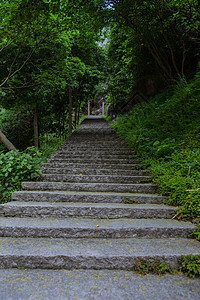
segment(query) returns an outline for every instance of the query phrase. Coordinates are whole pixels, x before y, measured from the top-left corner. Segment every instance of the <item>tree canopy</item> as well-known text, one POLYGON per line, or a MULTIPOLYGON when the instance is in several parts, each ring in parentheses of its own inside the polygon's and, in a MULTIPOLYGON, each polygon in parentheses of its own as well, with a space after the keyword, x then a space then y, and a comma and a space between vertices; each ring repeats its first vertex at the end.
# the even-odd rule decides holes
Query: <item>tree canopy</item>
POLYGON ((105 0, 76 0, 15 0, 11 1, 3 0, 0 3, 0 17, 1 21, 0 32, 0 106, 8 109, 32 111, 39 121, 41 132, 52 131, 62 134, 67 130, 70 117, 69 111, 75 111, 75 125, 81 109, 86 101, 94 99, 99 86, 106 85, 106 91, 112 102, 127 101, 135 91, 140 91, 148 98, 169 86, 181 77, 189 79, 195 74, 200 55, 199 50, 200 4, 198 0, 105 0), (72 104, 69 96, 72 89, 72 104))

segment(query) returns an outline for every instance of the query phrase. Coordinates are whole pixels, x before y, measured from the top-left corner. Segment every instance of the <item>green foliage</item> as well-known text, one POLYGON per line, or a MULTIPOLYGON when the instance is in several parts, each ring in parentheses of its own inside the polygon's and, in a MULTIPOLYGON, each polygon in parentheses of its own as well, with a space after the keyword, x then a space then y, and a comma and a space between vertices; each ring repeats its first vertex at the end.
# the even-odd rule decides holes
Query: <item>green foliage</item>
POLYGON ((167 263, 161 263, 158 261, 152 261, 145 259, 138 259, 134 261, 134 270, 139 273, 143 275, 149 274, 156 274, 163 275, 169 273, 173 274, 172 273, 174 272, 171 268, 167 263))
MULTIPOLYGON (((200 104, 199 99, 200 95, 199 72, 197 72, 195 79, 188 83, 181 80, 177 86, 166 92, 157 96, 148 103, 143 103, 135 106, 133 111, 127 115, 119 116, 118 121, 113 123, 112 127, 117 131, 120 136, 124 138, 133 150, 137 152, 143 163, 143 167, 150 170, 153 182, 159 185, 160 193, 169 197, 168 204, 179 206, 177 217, 198 222, 200 215, 200 195, 199 191, 200 183, 200 152, 199 148, 200 138, 200 116, 198 112, 200 111, 200 104)), ((196 236, 200 235, 198 230, 196 236)))
MULTIPOLYGON (((18 1, 3 1, 0 5, 0 16, 2 20, 0 31, 0 50, 1 54, 0 61, 1 70, 0 77, 0 105, 7 109, 12 109, 16 114, 23 110, 29 111, 30 120, 33 125, 33 113, 36 106, 38 111, 40 134, 56 133, 60 136, 66 136, 68 132, 69 88, 73 88, 73 105, 72 110, 76 110, 76 121, 86 101, 95 97, 95 87, 104 76, 105 64, 105 52, 99 45, 100 33, 104 23, 103 10, 101 1, 91 1, 87 4, 82 5, 82 1, 48 1, 36 0, 30 1, 20 0, 18 1)), ((24 126, 22 131, 17 120, 13 121, 16 125, 13 131, 12 117, 2 129, 15 146, 21 150, 33 144, 33 130, 24 126)))
POLYGON ((155 96, 157 93, 162 91, 181 77, 189 79, 193 77, 200 57, 199 46, 199 32, 200 24, 199 1, 183 0, 179 1, 169 0, 158 1, 152 0, 147 1, 145 0, 122 0, 112 1, 112 12, 113 19, 110 28, 110 41, 108 54, 110 65, 110 75, 108 79, 108 90, 114 104, 117 102, 123 103, 129 100, 135 92, 142 92, 147 98, 155 96))
MULTIPOLYGON (((184 206, 179 209, 179 213, 185 217, 188 218, 193 218, 193 219, 197 218, 197 220, 200 220, 200 189, 195 189, 197 190, 189 190, 188 194, 185 199, 184 204, 184 206)), ((200 229, 199 232, 194 233, 197 235, 197 236, 200 241, 200 229)), ((199 225, 198 223, 197 225, 199 225)))
POLYGON ((38 169, 41 164, 42 160, 42 155, 36 148, 32 147, 23 152, 15 151, 11 151, 5 154, 0 154, 0 192, 1 202, 4 202, 9 199, 9 196, 12 191, 19 190, 21 189, 21 181, 29 181, 38 177, 40 173, 39 169, 38 169))
POLYGON ((180 271, 191 277, 200 277, 200 256, 194 255, 189 255, 191 256, 186 256, 179 259, 179 263, 181 263, 180 271))
POLYGON ((31 111, 24 111, 4 110, 2 113, 2 118, 0 126, 1 129, 6 136, 14 145, 17 149, 22 150, 26 149, 28 147, 33 144, 33 115, 31 111))
POLYGON ((146 259, 136 259, 134 262, 134 271, 138 272, 140 274, 145 275, 150 273, 151 274, 156 274, 160 275, 169 274, 174 274, 178 272, 181 272, 190 277, 200 277, 200 256, 196 255, 191 255, 187 256, 182 256, 182 257, 178 259, 179 268, 176 270, 172 269, 167 263, 160 263, 159 261, 153 260, 155 261, 150 261, 146 259))
POLYGON ((55 152, 61 145, 64 142, 65 138, 61 137, 60 138, 58 137, 54 134, 48 134, 45 136, 40 136, 40 152, 41 152, 44 159, 49 158, 51 154, 55 152))

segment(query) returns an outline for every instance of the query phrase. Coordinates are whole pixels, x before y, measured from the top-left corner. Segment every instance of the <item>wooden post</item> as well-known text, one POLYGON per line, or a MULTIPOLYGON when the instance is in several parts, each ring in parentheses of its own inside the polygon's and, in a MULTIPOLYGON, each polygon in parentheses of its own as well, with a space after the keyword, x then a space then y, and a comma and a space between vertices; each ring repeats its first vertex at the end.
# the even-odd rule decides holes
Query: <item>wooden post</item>
POLYGON ((3 133, 4 132, 0 131, 0 140, 6 147, 10 152, 12 150, 15 151, 17 150, 14 146, 6 137, 3 133))

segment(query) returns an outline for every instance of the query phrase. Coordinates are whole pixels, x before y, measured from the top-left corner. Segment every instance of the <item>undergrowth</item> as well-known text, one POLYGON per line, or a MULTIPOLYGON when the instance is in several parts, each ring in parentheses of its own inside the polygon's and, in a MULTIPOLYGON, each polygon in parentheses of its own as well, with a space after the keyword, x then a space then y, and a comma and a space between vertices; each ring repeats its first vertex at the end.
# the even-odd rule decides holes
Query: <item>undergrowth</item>
POLYGON ((200 257, 197 255, 189 255, 187 256, 183 256, 178 259, 178 265, 177 269, 173 269, 168 263, 156 261, 157 260, 151 260, 153 261, 144 258, 136 259, 134 262, 134 271, 142 275, 153 274, 163 275, 166 274, 174 274, 181 273, 189 277, 200 277, 200 257))
POLYGON ((56 151, 59 146, 64 142, 65 139, 59 138, 52 134, 48 135, 49 136, 40 137, 40 141, 41 147, 39 151, 36 147, 29 147, 23 151, 12 151, 5 153, 0 153, 0 203, 4 203, 10 201, 11 197, 11 193, 15 191, 21 190, 21 182, 26 181, 36 180, 40 176, 41 172, 40 167, 52 153, 56 151))
MULTIPOLYGON (((131 148, 136 151, 144 169, 150 170, 153 182, 159 185, 160 193, 169 197, 168 204, 176 206, 180 206, 176 216, 180 219, 190 220, 198 225, 200 217, 200 115, 200 73, 199 71, 191 83, 187 83, 182 79, 177 86, 170 90, 158 95, 147 103, 138 104, 129 114, 118 117, 117 121, 111 123, 111 125, 123 139, 125 139, 131 148)), ((200 229, 196 233, 197 239, 200 239, 200 229)))
POLYGON ((21 190, 21 181, 29 181, 38 177, 40 173, 39 168, 42 162, 42 155, 36 148, 32 147, 27 149, 23 152, 18 151, 11 151, 0 155, 0 203, 4 203, 10 200, 10 196, 13 191, 21 190))
MULTIPOLYGON (((66 137, 59 137, 55 134, 48 134, 44 136, 40 136, 40 147, 39 151, 36 147, 29 147, 23 151, 11 151, 6 153, 6 149, 0 150, 0 203, 4 203, 11 200, 11 193, 18 190, 21 190, 21 183, 24 181, 29 181, 37 179, 41 173, 40 167, 46 160, 53 153, 63 144, 64 140, 69 137, 69 133, 66 137)), ((83 116, 81 120, 77 126, 86 118, 83 116)))

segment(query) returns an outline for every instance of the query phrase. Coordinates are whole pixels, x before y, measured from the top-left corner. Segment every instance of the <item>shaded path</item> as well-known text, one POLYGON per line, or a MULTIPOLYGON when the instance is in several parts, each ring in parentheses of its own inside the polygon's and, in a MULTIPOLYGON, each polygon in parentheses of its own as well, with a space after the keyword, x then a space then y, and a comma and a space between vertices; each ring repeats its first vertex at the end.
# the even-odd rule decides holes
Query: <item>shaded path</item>
POLYGON ((182 299, 183 294, 185 299, 197 299, 200 281, 187 279, 177 276, 166 276, 162 277, 152 276, 143 277, 127 271, 134 269, 138 259, 143 258, 149 261, 166 262, 173 268, 178 268, 178 259, 181 255, 200 254, 200 243, 194 240, 187 239, 188 234, 194 231, 195 226, 186 222, 179 222, 171 219, 174 214, 174 208, 162 205, 163 198, 157 194, 157 187, 149 182, 148 174, 141 170, 137 170, 137 159, 127 146, 125 142, 119 139, 102 118, 88 118, 81 125, 43 167, 43 174, 40 181, 23 183, 24 191, 12 193, 13 202, 1 205, 0 230, 0 267, 8 270, 1 270, 1 276, 0 287, 4 294, 1 299, 6 299, 6 293, 10 294, 10 299, 14 299, 14 293, 12 289, 17 291, 19 299, 25 299, 30 292, 28 300, 39 294, 42 299, 105 299, 144 299, 144 295, 149 299, 161 299, 159 295, 163 294, 165 299, 182 299), (66 271, 55 271, 46 269, 66 269, 66 271), (27 268, 23 271, 11 268, 27 268), (37 290, 32 286, 37 285, 37 290))

